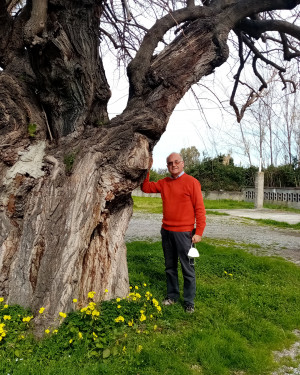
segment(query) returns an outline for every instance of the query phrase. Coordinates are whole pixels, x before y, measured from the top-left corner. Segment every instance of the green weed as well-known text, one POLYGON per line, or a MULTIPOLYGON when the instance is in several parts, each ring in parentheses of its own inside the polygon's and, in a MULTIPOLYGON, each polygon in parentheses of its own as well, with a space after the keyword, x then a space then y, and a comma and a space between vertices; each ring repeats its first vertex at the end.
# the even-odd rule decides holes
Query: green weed
POLYGON ((280 228, 284 228, 300 230, 300 222, 295 224, 291 224, 284 222, 279 222, 274 220, 268 219, 249 219, 254 221, 263 225, 275 226, 276 227, 280 228))
POLYGON ((71 173, 76 156, 76 152, 72 152, 64 156, 64 162, 66 170, 66 173, 69 174, 71 173))
POLYGON ((29 137, 34 138, 35 138, 37 129, 37 125, 33 123, 30 123, 28 126, 28 131, 29 137))

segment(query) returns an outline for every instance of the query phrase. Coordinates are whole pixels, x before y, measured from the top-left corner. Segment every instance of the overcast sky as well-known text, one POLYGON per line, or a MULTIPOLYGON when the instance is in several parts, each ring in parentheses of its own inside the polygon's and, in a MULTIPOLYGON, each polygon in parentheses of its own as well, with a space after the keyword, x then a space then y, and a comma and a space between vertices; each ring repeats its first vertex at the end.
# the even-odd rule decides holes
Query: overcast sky
MULTIPOLYGON (((188 92, 176 107, 170 119, 166 130, 155 147, 153 154, 154 158, 153 167, 155 169, 166 168, 166 157, 172 152, 178 152, 183 148, 194 146, 198 149, 201 158, 204 156, 214 157, 220 154, 232 154, 236 165, 242 164, 246 166, 247 160, 243 153, 239 139, 239 128, 237 123, 233 114, 233 109, 229 108, 228 99, 228 92, 226 97, 224 91, 221 95, 225 101, 224 106, 232 113, 230 114, 222 109, 220 104, 214 96, 206 89, 199 87, 198 93, 206 120, 198 107, 192 94, 188 92)), ((106 74, 111 87, 112 97, 109 103, 108 108, 110 119, 122 112, 126 105, 128 93, 128 83, 125 75, 119 76, 120 70, 106 74)), ((228 65, 225 64, 221 67, 216 69, 216 73, 209 78, 205 83, 209 86, 214 78, 222 77, 223 83, 226 87, 222 91, 230 90, 232 83, 227 78, 228 65)), ((212 86, 208 88, 213 91, 214 89, 212 86)), ((110 69, 107 65, 106 69, 110 69)))

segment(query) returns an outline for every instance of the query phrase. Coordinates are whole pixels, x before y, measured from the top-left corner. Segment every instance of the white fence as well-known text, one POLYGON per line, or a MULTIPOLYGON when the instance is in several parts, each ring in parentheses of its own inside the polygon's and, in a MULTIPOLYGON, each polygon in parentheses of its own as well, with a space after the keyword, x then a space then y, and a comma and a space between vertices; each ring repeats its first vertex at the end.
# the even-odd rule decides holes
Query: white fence
MULTIPOLYGON (((284 205, 286 206, 300 209, 300 188, 264 188, 264 202, 275 204, 284 205)), ((255 201, 255 188, 248 188, 244 190, 244 201, 255 201)))

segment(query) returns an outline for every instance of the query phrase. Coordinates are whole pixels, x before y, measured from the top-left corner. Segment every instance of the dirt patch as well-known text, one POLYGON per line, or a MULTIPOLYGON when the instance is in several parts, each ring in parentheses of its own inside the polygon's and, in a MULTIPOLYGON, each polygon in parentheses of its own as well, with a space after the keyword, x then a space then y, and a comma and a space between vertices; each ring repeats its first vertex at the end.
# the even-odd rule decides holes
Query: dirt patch
MULTIPOLYGON (((218 241, 229 240, 237 246, 243 247, 243 244, 251 244, 251 250, 255 255, 280 256, 296 264, 300 265, 300 231, 283 228, 276 228, 269 226, 259 225, 253 220, 235 216, 207 215, 207 224, 204 233, 203 238, 213 242, 214 239, 218 241)), ((143 240, 159 241, 162 216, 161 214, 134 213, 129 225, 126 235, 126 241, 143 240)))

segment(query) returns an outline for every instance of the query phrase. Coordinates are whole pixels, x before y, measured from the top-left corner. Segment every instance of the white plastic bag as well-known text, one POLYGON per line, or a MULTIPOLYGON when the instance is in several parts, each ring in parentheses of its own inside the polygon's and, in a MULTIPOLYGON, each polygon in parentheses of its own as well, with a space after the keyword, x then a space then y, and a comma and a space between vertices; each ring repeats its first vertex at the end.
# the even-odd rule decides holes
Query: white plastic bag
POLYGON ((197 249, 196 248, 192 246, 189 251, 188 253, 188 257, 190 258, 194 258, 199 257, 199 253, 197 249))

